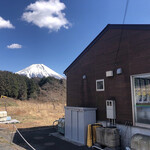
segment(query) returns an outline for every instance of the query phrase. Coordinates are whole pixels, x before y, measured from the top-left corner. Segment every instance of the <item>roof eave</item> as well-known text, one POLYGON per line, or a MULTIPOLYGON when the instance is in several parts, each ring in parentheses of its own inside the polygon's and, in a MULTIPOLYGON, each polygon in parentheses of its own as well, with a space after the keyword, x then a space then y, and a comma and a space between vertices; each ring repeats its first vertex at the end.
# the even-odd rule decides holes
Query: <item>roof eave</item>
POLYGON ((64 72, 65 75, 67 75, 67 73, 70 69, 77 61, 77 60, 81 58, 83 54, 85 54, 95 43, 98 39, 102 37, 103 34, 107 31, 108 31, 109 28, 114 29, 133 29, 131 30, 136 29, 134 30, 139 29, 141 29, 148 30, 146 29, 150 30, 150 24, 108 24, 96 37, 83 51, 74 61, 70 64, 64 72))

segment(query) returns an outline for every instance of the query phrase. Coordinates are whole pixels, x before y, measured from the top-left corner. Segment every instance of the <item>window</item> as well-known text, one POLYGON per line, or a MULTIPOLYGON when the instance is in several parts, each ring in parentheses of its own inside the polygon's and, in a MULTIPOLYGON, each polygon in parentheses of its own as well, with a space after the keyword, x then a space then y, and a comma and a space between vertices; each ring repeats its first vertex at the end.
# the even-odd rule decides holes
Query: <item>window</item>
POLYGON ((99 79, 101 80, 96 80, 96 91, 104 91, 104 79, 99 79))
POLYGON ((141 75, 135 76, 133 78, 133 98, 134 106, 133 104, 134 110, 134 116, 135 124, 140 124, 138 125, 143 124, 150 125, 150 75, 143 75, 145 74, 141 75))

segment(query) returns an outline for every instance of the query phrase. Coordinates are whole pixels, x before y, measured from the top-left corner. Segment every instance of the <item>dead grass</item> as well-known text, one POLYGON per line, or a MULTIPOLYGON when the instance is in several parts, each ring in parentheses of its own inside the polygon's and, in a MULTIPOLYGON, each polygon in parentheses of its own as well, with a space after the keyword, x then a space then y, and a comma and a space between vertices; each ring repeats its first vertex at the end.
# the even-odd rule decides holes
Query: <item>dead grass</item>
MULTIPOLYGON (((25 101, 21 101, 12 99, 8 99, 6 100, 8 116, 10 116, 13 118, 11 119, 16 119, 20 121, 20 124, 16 124, 17 128, 27 128, 43 126, 48 126, 52 125, 54 121, 64 116, 64 106, 65 104, 57 102, 38 102, 35 100, 25 101)), ((4 111, 5 109, 5 104, 4 106, 5 100, 1 99, 0 100, 0 111, 4 111)), ((0 128, 7 128, 11 129, 12 127, 12 125, 1 125, 0 123, 0 128)))
POLYGON ((8 143, 8 141, 7 141, 2 137, 0 137, 0 144, 4 143, 8 143))

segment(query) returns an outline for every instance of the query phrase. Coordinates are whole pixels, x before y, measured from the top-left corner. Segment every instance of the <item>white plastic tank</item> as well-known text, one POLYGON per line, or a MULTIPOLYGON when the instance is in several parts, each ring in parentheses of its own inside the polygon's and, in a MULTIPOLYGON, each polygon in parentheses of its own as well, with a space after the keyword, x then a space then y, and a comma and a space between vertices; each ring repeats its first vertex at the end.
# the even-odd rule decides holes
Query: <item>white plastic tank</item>
POLYGON ((65 133, 65 118, 59 118, 58 123, 58 132, 64 135, 65 133))
POLYGON ((141 134, 136 134, 132 136, 131 141, 131 149, 134 150, 150 150, 150 136, 145 135, 141 134))

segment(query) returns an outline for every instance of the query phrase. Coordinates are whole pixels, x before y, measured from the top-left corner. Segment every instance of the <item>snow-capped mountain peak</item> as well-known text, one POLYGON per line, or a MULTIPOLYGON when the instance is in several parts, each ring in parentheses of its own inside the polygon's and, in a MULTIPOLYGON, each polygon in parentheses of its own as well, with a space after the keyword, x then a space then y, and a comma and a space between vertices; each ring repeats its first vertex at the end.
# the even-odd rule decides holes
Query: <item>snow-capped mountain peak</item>
POLYGON ((52 77, 54 77, 58 79, 63 79, 64 77, 54 71, 48 67, 43 64, 34 64, 24 69, 17 72, 16 72, 17 74, 24 75, 30 78, 35 77, 39 77, 39 78, 51 76, 52 77))

